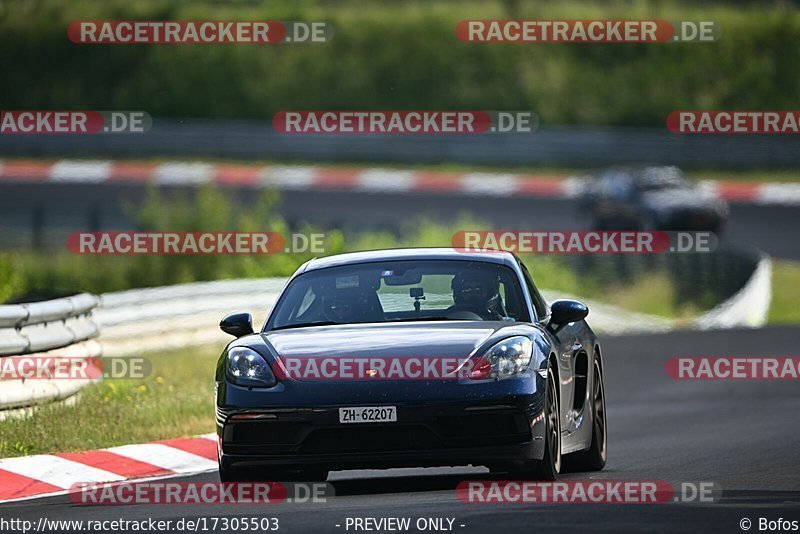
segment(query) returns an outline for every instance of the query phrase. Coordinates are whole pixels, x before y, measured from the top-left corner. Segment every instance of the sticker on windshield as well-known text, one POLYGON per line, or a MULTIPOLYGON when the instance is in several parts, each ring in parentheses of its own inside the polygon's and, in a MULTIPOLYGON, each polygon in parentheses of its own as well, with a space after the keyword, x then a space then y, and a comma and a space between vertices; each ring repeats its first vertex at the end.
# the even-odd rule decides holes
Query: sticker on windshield
POLYGON ((336 289, 359 288, 359 278, 357 274, 352 276, 336 277, 335 284, 336 284, 336 289))

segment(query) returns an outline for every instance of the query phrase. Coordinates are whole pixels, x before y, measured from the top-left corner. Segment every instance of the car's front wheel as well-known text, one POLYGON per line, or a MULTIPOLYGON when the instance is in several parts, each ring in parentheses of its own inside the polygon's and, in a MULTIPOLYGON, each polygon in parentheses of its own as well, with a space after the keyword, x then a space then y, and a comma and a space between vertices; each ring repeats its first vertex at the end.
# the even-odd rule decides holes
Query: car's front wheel
POLYGON ((568 455, 564 460, 569 463, 570 470, 583 471, 595 471, 602 470, 606 464, 607 452, 607 439, 606 409, 602 368, 599 355, 595 354, 593 372, 594 376, 591 401, 592 419, 592 437, 590 447, 585 451, 568 455))
POLYGON ((544 413, 545 431, 545 443, 543 459, 530 462, 521 468, 512 472, 515 478, 555 481, 561 470, 561 435, 559 397, 557 393, 557 382, 553 368, 548 368, 545 407, 544 413))

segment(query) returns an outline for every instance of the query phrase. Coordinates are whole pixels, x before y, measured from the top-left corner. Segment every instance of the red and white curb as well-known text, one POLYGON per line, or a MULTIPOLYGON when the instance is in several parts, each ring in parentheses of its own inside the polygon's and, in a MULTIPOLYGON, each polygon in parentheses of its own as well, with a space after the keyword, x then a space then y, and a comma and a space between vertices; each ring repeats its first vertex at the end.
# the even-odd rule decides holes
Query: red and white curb
POLYGON ((188 438, 178 438, 142 444, 127 445, 90 451, 0 459, 0 503, 54 495, 65 494, 75 484, 89 482, 113 482, 132 479, 161 478, 205 472, 217 469, 217 434, 209 434, 188 438))
MULTIPOLYGON (((583 191, 584 179, 566 176, 487 173, 455 173, 442 171, 344 168, 315 166, 277 166, 214 164, 198 162, 176 162, 154 163, 127 161, 94 161, 72 160, 47 161, 29 160, 0 160, 0 182, 101 183, 151 183, 159 185, 188 186, 209 183, 255 187, 275 187, 281 189, 305 190, 309 189, 369 192, 410 192, 456 194, 502 197, 520 196, 560 198, 574 198, 583 191)), ((800 204, 800 183, 753 183, 726 181, 703 181, 700 186, 718 197, 728 201, 793 205, 800 204)))

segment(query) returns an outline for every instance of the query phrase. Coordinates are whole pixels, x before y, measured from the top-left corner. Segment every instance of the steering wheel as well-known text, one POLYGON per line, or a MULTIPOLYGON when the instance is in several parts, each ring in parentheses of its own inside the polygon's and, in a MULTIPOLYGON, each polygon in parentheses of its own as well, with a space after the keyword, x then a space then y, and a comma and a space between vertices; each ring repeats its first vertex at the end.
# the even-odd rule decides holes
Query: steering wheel
POLYGON ((485 320, 481 315, 472 311, 464 309, 454 310, 449 312, 446 316, 448 319, 457 320, 485 320))

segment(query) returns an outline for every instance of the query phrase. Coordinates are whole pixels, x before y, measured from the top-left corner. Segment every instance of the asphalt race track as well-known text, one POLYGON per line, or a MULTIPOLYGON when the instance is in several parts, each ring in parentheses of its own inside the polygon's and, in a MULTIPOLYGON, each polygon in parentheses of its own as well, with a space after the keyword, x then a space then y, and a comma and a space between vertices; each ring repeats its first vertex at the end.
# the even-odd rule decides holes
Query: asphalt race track
MULTIPOLYGON (((670 379, 664 369, 667 359, 674 356, 796 356, 800 327, 770 327, 762 329, 707 332, 675 332, 656 335, 603 338, 610 435, 608 467, 602 473, 566 473, 563 479, 665 480, 677 487, 683 482, 713 482, 723 489, 722 501, 706 504, 611 505, 463 504, 454 493, 460 481, 490 478, 484 468, 455 468, 336 472, 329 477, 338 496, 323 504, 223 505, 77 506, 63 496, 0 505, 0 518, 48 519, 172 519, 206 517, 279 517, 281 532, 344 533, 347 517, 411 517, 454 518, 455 533, 567 531, 586 532, 741 532, 740 521, 747 517, 758 532, 758 518, 800 520, 800 450, 796 430, 800 422, 800 404, 796 381, 710 381, 680 382, 670 379)), ((324 227, 353 225, 394 229, 420 216, 451 223, 462 213, 487 222, 496 228, 569 230, 587 227, 574 201, 523 197, 500 198, 438 195, 286 190, 282 193, 279 211, 292 222, 308 221, 324 227)), ((47 213, 57 213, 57 224, 85 230, 84 215, 58 214, 58 206, 72 205, 71 213, 85 214, 93 206, 103 206, 100 216, 106 229, 124 229, 125 219, 112 207, 144 190, 115 186, 21 184, 8 187, 0 206, 6 203, 17 216, 44 201, 47 213)), ((733 204, 724 240, 738 245, 755 246, 778 258, 800 259, 800 246, 784 230, 800 226, 800 207, 733 204)), ((217 472, 175 479, 185 481, 217 481, 217 472)))
MULTIPOLYGON (((291 221, 310 220, 321 225, 332 224, 346 227, 354 221, 359 221, 359 227, 365 224, 393 228, 410 219, 410 215, 428 217, 433 220, 452 223, 460 214, 466 214, 477 220, 485 221, 496 229, 530 230, 582 230, 588 228, 589 221, 573 200, 518 196, 497 198, 473 196, 452 196, 440 194, 412 194, 362 193, 322 191, 287 191, 281 192, 280 212, 291 221), (339 208, 345 203, 348 207, 346 214, 339 208)), ((721 242, 737 246, 756 247, 772 256, 787 259, 800 259, 800 246, 795 239, 787 238, 786 229, 800 227, 800 206, 784 206, 731 203, 728 223, 721 242)))
MULTIPOLYGON (((77 506, 64 496, 0 505, 0 517, 29 519, 35 523, 41 516, 52 519, 128 519, 237 516, 242 517, 265 516, 280 518, 280 532, 311 532, 344 533, 347 517, 410 517, 412 522, 421 517, 453 517, 455 533, 572 531, 579 532, 741 532, 740 520, 747 517, 758 532, 758 518, 800 520, 800 452, 796 432, 800 419, 800 404, 796 381, 676 381, 666 376, 665 363, 672 356, 784 356, 795 355, 800 327, 769 327, 764 329, 705 332, 678 332, 645 336, 629 336, 603 339, 609 424, 609 463, 601 473, 563 475, 563 479, 665 480, 676 486, 683 482, 716 482, 723 490, 722 499, 717 503, 628 505, 568 504, 545 505, 535 504, 464 504, 456 498, 454 488, 459 481, 487 478, 485 470, 470 468, 335 472, 331 476, 337 495, 324 504, 224 505, 77 506)), ((217 473, 209 473, 180 480, 216 481, 217 473)))
MULTIPOLYGON (((371 228, 396 229, 411 221, 423 216, 439 222, 453 223, 460 214, 467 214, 474 220, 483 221, 497 229, 570 230, 587 229, 589 222, 573 200, 523 196, 501 197, 411 193, 374 193, 326 190, 283 190, 277 210, 292 223, 310 222, 323 228, 337 227, 360 230, 371 228)), ((143 197, 145 189, 137 186, 113 184, 37 184, 18 183, 4 185, 4 192, 0 199, 0 238, 12 242, 29 231, 38 212, 51 247, 62 247, 68 232, 92 230, 124 230, 134 228, 121 206, 135 204, 143 197)), ((800 245, 784 230, 800 227, 800 206, 784 206, 732 203, 728 225, 722 237, 724 242, 741 246, 755 246, 775 257, 800 260, 800 245)), ((239 199, 255 198, 254 191, 243 189, 239 191, 239 199)))

